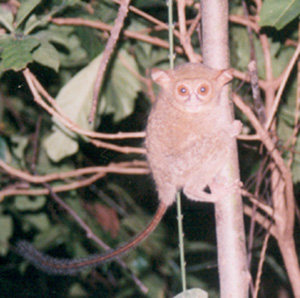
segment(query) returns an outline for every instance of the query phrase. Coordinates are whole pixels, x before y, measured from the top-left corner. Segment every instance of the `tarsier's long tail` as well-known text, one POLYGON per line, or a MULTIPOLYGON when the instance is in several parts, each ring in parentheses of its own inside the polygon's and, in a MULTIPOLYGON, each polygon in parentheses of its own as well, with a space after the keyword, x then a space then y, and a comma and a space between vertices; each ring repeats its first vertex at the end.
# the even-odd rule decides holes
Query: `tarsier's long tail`
POLYGON ((56 275, 71 275, 84 269, 90 267, 95 267, 111 260, 118 257, 123 254, 127 253, 130 249, 135 247, 142 241, 155 229, 167 210, 167 206, 161 202, 152 220, 145 230, 140 233, 129 242, 121 246, 115 250, 110 250, 102 254, 92 255, 86 258, 82 259, 64 259, 56 258, 46 255, 42 253, 32 246, 29 242, 25 241, 19 241, 16 248, 18 253, 35 266, 39 269, 49 274, 56 275))

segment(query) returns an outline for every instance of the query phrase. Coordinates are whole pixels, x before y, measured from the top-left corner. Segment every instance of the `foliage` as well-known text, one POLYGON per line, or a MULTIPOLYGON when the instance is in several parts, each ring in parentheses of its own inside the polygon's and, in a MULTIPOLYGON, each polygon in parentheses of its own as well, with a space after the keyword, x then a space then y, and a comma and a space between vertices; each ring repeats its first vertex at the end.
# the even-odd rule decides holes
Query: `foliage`
MULTIPOLYGON (((91 1, 75 0, 56 1, 22 0, 19 7, 12 1, 0 2, 0 160, 26 175, 30 173, 32 177, 15 175, 1 167, 0 239, 1 243, 0 255, 2 260, 0 291, 2 297, 33 297, 140 297, 144 295, 134 277, 138 278, 149 290, 148 297, 170 297, 180 292, 179 254, 177 244, 175 213, 173 208, 154 234, 139 247, 123 258, 131 272, 114 262, 92 271, 85 271, 77 276, 61 277, 49 276, 33 268, 14 253, 14 243, 19 239, 29 239, 37 248, 59 257, 80 258, 101 250, 86 234, 70 215, 44 192, 44 183, 34 181, 34 177, 67 172, 92 166, 106 166, 115 162, 123 171, 126 167, 120 162, 140 161, 141 165, 130 164, 131 174, 123 175, 117 172, 106 174, 84 187, 75 187, 58 194, 89 226, 94 233, 111 247, 115 247, 143 229, 150 220, 156 204, 156 196, 149 178, 138 176, 140 169, 147 169, 143 162, 144 156, 131 148, 142 148, 142 140, 138 138, 118 139, 99 139, 105 143, 97 146, 99 140, 88 134, 95 131, 110 134, 121 132, 138 132, 144 130, 147 115, 154 92, 149 76, 152 67, 168 68, 168 50, 161 41, 167 41, 168 35, 167 30, 132 12, 128 14, 123 32, 111 57, 105 75, 100 94, 96 120, 92 127, 88 121, 92 98, 93 87, 108 36, 108 29, 96 29, 83 25, 59 25, 52 20, 56 18, 75 18, 79 20, 99 21, 113 27, 119 6, 112 1, 106 0, 91 1), (26 67, 30 70, 52 96, 54 96, 62 112, 51 116, 34 98, 25 76, 26 67), (88 133, 82 134, 68 126, 56 115, 62 115, 88 133), (129 154, 106 147, 107 143, 128 148, 129 154), (147 42, 141 39, 139 33, 152 40, 147 42), (125 30, 134 34, 127 36, 125 30)), ((184 202, 187 272, 187 283, 189 287, 202 288, 209 292, 209 297, 218 297, 215 242, 214 237, 213 212, 210 206, 199 206, 190 202, 184 202)), ((299 0, 265 0, 262 5, 259 24, 267 34, 270 48, 273 76, 280 76, 294 53, 294 48, 286 41, 297 41, 297 21, 300 11, 299 0)), ((296 72, 292 72, 278 111, 277 146, 283 151, 283 155, 288 162, 291 147, 287 147, 294 130, 294 117, 296 106, 297 79, 296 72)), ((275 296, 279 290, 288 289, 286 273, 282 269, 282 262, 275 243, 271 242, 265 262, 265 273, 269 282, 262 282, 262 287, 268 297, 275 296)), ((246 74, 250 58, 250 44, 246 27, 231 22, 230 35, 232 67, 246 74)), ((261 163, 261 157, 258 152, 247 151, 247 146, 240 146, 242 180, 250 183, 261 163)), ((167 8, 163 0, 151 1, 135 1, 131 4, 163 22, 167 21, 167 8)), ((260 80, 265 80, 265 55, 259 38, 254 34, 254 44, 260 80)), ((46 181, 53 189, 79 183, 88 178, 85 174, 46 181)), ((252 267, 257 268, 260 249, 263 241, 261 235, 256 235, 252 267)), ((292 171, 295 186, 300 180, 300 156, 296 154, 293 162, 292 171)), ((187 1, 186 12, 188 19, 194 19, 198 11, 197 1, 187 1)), ((241 1, 232 1, 230 14, 243 16, 241 1)), ((247 82, 239 90, 247 104, 253 105, 247 82)), ((196 30, 190 38, 195 52, 200 54, 198 36, 196 30)), ((252 127, 243 114, 238 114, 248 131, 252 133, 252 127)), ((177 56, 177 64, 188 60, 180 52, 177 56)), ((297 139, 294 151, 298 153, 300 144, 297 139)), ((175 38, 177 48, 182 46, 179 40, 175 38)), ((235 80, 234 87, 239 85, 241 81, 235 80)))

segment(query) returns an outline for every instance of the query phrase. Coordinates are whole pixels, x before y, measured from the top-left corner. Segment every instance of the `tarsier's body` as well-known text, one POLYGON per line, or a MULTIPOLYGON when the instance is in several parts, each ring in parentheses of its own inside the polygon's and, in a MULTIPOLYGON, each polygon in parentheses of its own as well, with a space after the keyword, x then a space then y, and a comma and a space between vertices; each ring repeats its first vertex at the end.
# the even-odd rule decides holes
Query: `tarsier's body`
POLYGON ((146 145, 149 164, 157 187, 160 203, 157 211, 153 219, 147 228, 130 242, 113 251, 81 260, 62 260, 43 255, 26 242, 19 242, 18 247, 19 253, 42 270, 52 274, 71 274, 87 267, 96 266, 112 259, 126 252, 148 236, 155 228, 160 221, 167 209, 175 200, 176 191, 182 190, 189 199, 200 201, 214 201, 215 195, 204 193, 204 187, 214 185, 214 179, 224 165, 230 149, 231 138, 235 137, 239 132, 239 124, 235 121, 231 124, 227 123, 222 114, 219 101, 220 89, 233 78, 229 70, 221 71, 213 70, 201 64, 190 64, 181 65, 174 70, 164 71, 155 69, 152 73, 153 80, 160 85, 162 89, 150 114, 147 127, 146 145))

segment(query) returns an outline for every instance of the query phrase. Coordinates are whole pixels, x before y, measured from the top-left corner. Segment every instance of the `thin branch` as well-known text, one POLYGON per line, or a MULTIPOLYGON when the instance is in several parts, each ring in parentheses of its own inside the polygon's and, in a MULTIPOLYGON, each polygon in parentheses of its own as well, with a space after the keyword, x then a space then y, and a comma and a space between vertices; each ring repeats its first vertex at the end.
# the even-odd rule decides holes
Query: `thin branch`
MULTIPOLYGON (((49 193, 48 189, 44 188, 45 189, 23 189, 9 188, 5 188, 0 191, 0 202, 2 202, 3 201, 5 197, 19 195, 36 196, 45 195, 49 194, 49 193)), ((93 183, 106 175, 106 173, 98 173, 86 179, 63 185, 57 186, 55 186, 52 188, 54 192, 64 192, 84 187, 93 183)))
MULTIPOLYGON (((263 228, 267 231, 269 231, 275 239, 278 239, 278 235, 274 224, 271 224, 270 220, 269 220, 264 216, 258 212, 255 215, 255 221, 263 228)), ((243 207, 244 213, 250 217, 252 216, 253 212, 251 207, 247 205, 244 205, 243 207)))
POLYGON ((272 109, 269 115, 268 114, 268 119, 265 126, 267 130, 269 129, 273 121, 273 120, 278 108, 280 100, 281 100, 282 94, 286 85, 287 81, 294 66, 300 53, 300 43, 299 43, 290 61, 286 70, 285 71, 284 76, 282 80, 281 84, 276 95, 276 97, 272 106, 272 109))
MULTIPOLYGON (((113 27, 100 21, 92 21, 83 19, 75 18, 53 18, 52 17, 51 22, 58 25, 69 25, 82 26, 86 26, 106 31, 111 31, 112 28, 113 27)), ((124 30, 123 32, 124 36, 146 42, 147 43, 162 47, 163 48, 169 49, 169 43, 159 38, 146 35, 135 32, 124 30)), ((183 54, 183 49, 179 46, 175 47, 175 51, 179 54, 183 54)))
POLYGON ((145 162, 133 161, 129 163, 118 163, 120 164, 112 163, 108 166, 88 167, 66 172, 58 173, 54 173, 42 176, 32 175, 28 173, 14 168, 10 166, 0 159, 0 167, 4 170, 10 175, 21 179, 31 183, 38 184, 44 183, 57 180, 61 180, 70 178, 79 177, 83 175, 89 175, 97 173, 107 174, 105 173, 124 174, 136 174, 138 175, 149 174, 149 170, 145 162))
POLYGON ((47 109, 46 110, 48 113, 57 118, 62 122, 70 129, 88 137, 94 138, 107 139, 116 139, 139 138, 145 138, 145 132, 138 132, 128 133, 120 132, 116 134, 111 134, 101 133, 84 130, 79 127, 70 119, 68 117, 64 112, 58 104, 57 106, 56 100, 45 90, 41 84, 36 78, 30 71, 31 70, 27 69, 23 72, 28 81, 32 81, 32 84, 30 84, 31 91, 38 101, 39 104, 42 100, 39 95, 38 92, 45 97, 55 110, 47 109))
MULTIPOLYGON (((262 124, 264 124, 266 120, 265 108, 263 103, 261 97, 259 86, 258 84, 259 80, 257 66, 257 62, 254 44, 252 31, 251 27, 247 24, 247 28, 250 45, 250 62, 248 66, 249 73, 251 80, 251 85, 254 105, 258 118, 262 124)), ((248 9, 245 0, 243 0, 242 3, 244 14, 247 20, 249 19, 248 9)))
MULTIPOLYGON (((296 104, 294 120, 294 127, 293 132, 291 138, 292 138, 291 145, 293 148, 293 150, 296 145, 298 132, 299 132, 299 123, 300 99, 300 59, 298 59, 297 66, 297 83, 296 100, 296 104)), ((289 168, 291 168, 294 158, 294 152, 292 149, 291 151, 288 163, 289 168)), ((298 41, 300 45, 300 22, 298 25, 298 41)))
MULTIPOLYGON (((142 11, 135 7, 130 5, 129 8, 129 10, 140 16, 145 19, 157 25, 157 27, 161 28, 165 30, 168 30, 168 25, 165 23, 152 16, 148 14, 143 11, 142 11)), ((176 30, 173 31, 173 32, 175 36, 177 36, 179 39, 179 32, 176 30)), ((114 2, 120 5, 121 3, 121 1, 119 0, 111 0, 114 2)))
POLYGON ((190 37, 187 33, 186 27, 185 8, 185 0, 177 0, 177 5, 179 24, 180 38, 180 42, 183 47, 185 52, 187 55, 190 62, 200 62, 195 54, 192 46, 190 37))
MULTIPOLYGON (((198 26, 201 19, 201 8, 199 3, 198 7, 199 5, 198 10, 198 12, 196 16, 192 22, 192 23, 189 28, 187 34, 191 37, 194 32, 197 28, 197 26, 198 26)), ((188 24, 189 21, 185 22, 188 24)))
MULTIPOLYGON (((36 102, 45 109, 48 113, 57 118, 68 128, 75 132, 86 136, 97 135, 98 133, 89 132, 80 128, 66 116, 66 117, 61 115, 51 107, 44 102, 38 92, 34 83, 32 79, 32 75, 29 70, 30 69, 25 69, 23 72, 30 89, 33 95, 35 102, 36 102)), ((104 148, 128 154, 130 153, 145 154, 145 148, 127 147, 129 146, 124 147, 104 142, 96 140, 90 139, 90 142, 98 147, 104 148)))
POLYGON ((115 24, 110 33, 111 33, 104 50, 102 56, 97 75, 93 91, 93 95, 92 104, 89 116, 89 122, 91 125, 94 121, 97 109, 99 92, 102 85, 103 80, 106 68, 111 55, 116 44, 119 38, 119 36, 124 24, 124 21, 128 13, 128 7, 131 0, 123 0, 120 5, 117 17, 115 20, 115 24))
POLYGON ((264 240, 262 250, 260 256, 259 264, 258 266, 258 270, 255 283, 255 291, 253 297, 253 298, 257 298, 260 284, 262 272, 262 270, 265 258, 266 252, 268 246, 267 246, 270 235, 270 232, 267 232, 267 233, 264 240))
POLYGON ((281 230, 288 229, 288 230, 293 229, 294 213, 295 205, 294 198, 293 183, 291 173, 289 169, 286 165, 283 159, 272 140, 265 128, 262 126, 252 111, 242 100, 237 94, 233 94, 233 100, 236 105, 248 118, 255 129, 257 133, 260 137, 261 141, 265 146, 269 152, 280 171, 282 175, 285 182, 286 202, 286 210, 285 214, 289 214, 287 218, 282 218, 283 214, 281 214, 280 221, 277 220, 277 228, 280 228, 281 230), (282 224, 279 226, 279 222, 282 224))

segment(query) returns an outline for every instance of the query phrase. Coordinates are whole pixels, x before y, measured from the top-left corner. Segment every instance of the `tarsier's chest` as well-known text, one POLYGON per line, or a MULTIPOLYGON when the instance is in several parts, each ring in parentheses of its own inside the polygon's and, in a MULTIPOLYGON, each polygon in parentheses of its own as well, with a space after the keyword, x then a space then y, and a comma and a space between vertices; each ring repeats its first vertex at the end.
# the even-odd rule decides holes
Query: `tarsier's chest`
POLYGON ((225 129, 223 129, 218 121, 209 118, 203 121, 203 119, 178 117, 166 122, 166 118, 155 119, 155 127, 150 123, 148 127, 148 133, 152 136, 147 144, 148 150, 148 157, 149 161, 155 168, 159 167, 167 175, 176 175, 180 180, 180 176, 186 177, 190 173, 196 168, 200 166, 216 166, 221 163, 228 151, 228 137, 225 129))

